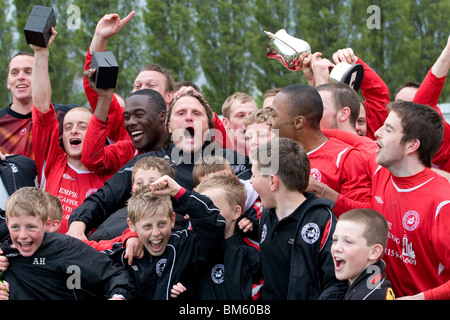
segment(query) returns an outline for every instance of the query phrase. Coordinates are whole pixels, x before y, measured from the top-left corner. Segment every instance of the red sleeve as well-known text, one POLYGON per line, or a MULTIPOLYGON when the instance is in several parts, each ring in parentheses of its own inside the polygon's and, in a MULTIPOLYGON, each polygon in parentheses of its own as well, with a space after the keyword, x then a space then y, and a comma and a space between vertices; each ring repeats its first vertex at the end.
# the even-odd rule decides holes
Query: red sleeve
POLYGON ((361 208, 372 208, 372 203, 370 202, 368 198, 366 201, 360 201, 352 200, 352 199, 341 194, 339 194, 335 204, 334 210, 333 211, 337 218, 338 217, 342 214, 352 209, 361 208))
MULTIPOLYGON (((433 224, 431 235, 431 239, 435 253, 439 260, 443 270, 441 272, 445 274, 445 279, 448 279, 448 273, 450 269, 450 248, 448 245, 448 226, 450 222, 450 203, 442 202, 439 206, 435 216, 435 220, 433 224)), ((427 300, 450 300, 450 281, 447 281, 439 286, 424 292, 425 298, 427 300)))
POLYGON ((432 74, 431 67, 424 79, 414 97, 413 102, 421 104, 428 105, 432 107, 436 110, 442 115, 440 110, 437 105, 439 98, 446 80, 446 76, 438 78, 432 74))
POLYGON ((46 113, 42 113, 33 104, 32 111, 32 145, 35 156, 35 161, 39 179, 41 181, 43 172, 47 177, 48 173, 59 157, 65 157, 66 155, 62 148, 60 147, 59 136, 59 123, 56 118, 55 110, 52 103, 50 104, 50 108, 46 113), (45 172, 42 171, 45 165, 45 172))
MULTIPOLYGON (((430 106, 434 108, 442 117, 442 113, 437 104, 446 80, 446 76, 438 78, 434 75, 432 75, 431 67, 415 95, 413 102, 430 106)), ((433 164, 437 165, 439 168, 450 172, 450 165, 449 161, 450 157, 450 126, 447 121, 443 117, 444 131, 444 135, 442 143, 440 147, 433 158, 433 164)))
POLYGON ((321 130, 324 135, 329 138, 335 138, 348 144, 355 147, 355 144, 357 144, 358 135, 350 132, 348 131, 336 129, 323 129, 321 130))
POLYGON ((370 208, 372 196, 371 195, 372 182, 367 169, 364 164, 363 156, 360 151, 354 148, 350 150, 345 158, 341 160, 340 165, 343 165, 341 179, 343 181, 339 195, 335 205, 334 212, 337 217, 348 210, 347 206, 354 208, 370 208))
POLYGON ((218 143, 222 145, 224 149, 233 149, 233 143, 227 134, 226 130, 223 124, 218 115, 214 112, 214 116, 213 121, 215 131, 214 138, 218 143))
POLYGON ((373 173, 378 166, 375 161, 374 157, 377 147, 377 143, 373 140, 367 137, 361 136, 347 131, 335 129, 322 129, 323 134, 329 138, 335 138, 344 142, 360 150, 365 161, 369 176, 372 176, 373 173))
POLYGON ((186 191, 187 190, 183 187, 180 188, 180 189, 174 197, 176 200, 180 199, 184 194, 186 191))
MULTIPOLYGON (((114 94, 111 103, 108 114, 109 125, 107 135, 108 138, 115 142, 123 140, 131 140, 124 126, 123 110, 114 94)), ((90 87, 87 79, 83 76, 83 84, 87 99, 94 112, 97 105, 98 99, 98 94, 90 87)), ((88 70, 90 67, 92 59, 89 48, 86 55, 84 70, 88 70)))
POLYGON ((102 174, 113 174, 136 155, 136 149, 131 141, 119 141, 111 145, 106 146, 105 144, 108 128, 108 121, 99 120, 94 114, 91 119, 84 138, 81 161, 85 167, 92 171, 102 174))
POLYGON ((113 245, 117 243, 121 243, 123 247, 125 247, 125 243, 129 238, 134 237, 138 237, 137 233, 133 233, 128 227, 122 234, 122 235, 112 239, 108 240, 92 241, 94 240, 88 241, 90 240, 83 240, 83 243, 84 242, 95 249, 99 251, 103 251, 105 250, 112 249, 113 245))
POLYGON ((364 77, 360 88, 362 96, 364 97, 365 101, 367 117, 367 137, 374 139, 374 134, 383 124, 388 115, 387 103, 390 103, 389 89, 379 75, 363 61, 359 57, 357 63, 363 65, 364 69, 364 77))
POLYGON ((438 287, 429 290, 424 292, 425 300, 450 300, 450 281, 449 281, 438 287))

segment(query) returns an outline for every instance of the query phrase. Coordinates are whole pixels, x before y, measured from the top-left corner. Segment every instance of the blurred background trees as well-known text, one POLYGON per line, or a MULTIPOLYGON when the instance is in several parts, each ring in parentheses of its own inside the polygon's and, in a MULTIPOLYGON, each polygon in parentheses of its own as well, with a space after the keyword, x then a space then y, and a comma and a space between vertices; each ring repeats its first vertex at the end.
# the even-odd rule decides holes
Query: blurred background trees
MULTIPOLYGON (((6 86, 8 60, 18 51, 31 51, 24 38, 23 29, 34 4, 54 7, 56 12, 58 36, 51 50, 50 72, 53 89, 52 101, 59 103, 87 104, 82 85, 82 78, 85 55, 93 35, 97 21, 105 14, 115 12, 124 17, 133 9, 137 14, 108 44, 107 50, 113 51, 120 66, 117 93, 125 97, 129 96, 135 76, 147 63, 158 63, 170 70, 176 80, 190 80, 198 84, 215 111, 220 115, 222 102, 233 93, 239 91, 248 93, 261 104, 263 94, 268 88, 285 86, 294 83, 306 83, 302 73, 289 71, 276 60, 267 58, 266 54, 269 38, 264 34, 264 30, 275 32, 283 28, 291 35, 305 40, 310 44, 313 52, 318 51, 331 60, 335 50, 349 47, 381 76, 393 93, 398 85, 406 81, 421 81, 447 43, 450 27, 450 1, 399 0, 395 1, 373 0, 369 2, 362 0, 333 1, 329 0, 306 1, 280 0, 250 0, 246 1, 226 0, 221 1, 177 0, 36 0, 32 2, 21 0, 5 0, 0 2, 0 17, 4 22, 0 32, 0 95, 2 99, 1 107, 7 106, 12 100, 6 86), (368 9, 371 4, 379 8, 378 28, 368 28, 374 13, 368 9)), ((446 84, 440 102, 448 101, 450 97, 450 86, 446 84)))

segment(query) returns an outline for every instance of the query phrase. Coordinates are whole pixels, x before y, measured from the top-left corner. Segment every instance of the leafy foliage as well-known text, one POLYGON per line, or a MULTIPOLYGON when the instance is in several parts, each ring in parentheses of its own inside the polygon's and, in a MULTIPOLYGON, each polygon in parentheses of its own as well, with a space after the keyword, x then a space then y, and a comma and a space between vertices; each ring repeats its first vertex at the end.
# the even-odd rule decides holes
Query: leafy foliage
MULTIPOLYGON (((285 86, 294 83, 306 83, 302 73, 289 71, 277 61, 266 57, 266 51, 269 40, 263 30, 274 32, 283 28, 290 34, 308 42, 314 52, 319 51, 329 60, 337 49, 350 47, 385 80, 392 94, 397 86, 406 81, 421 81, 446 44, 450 27, 450 1, 403 0, 393 1, 374 0, 369 3, 364 0, 331 1, 255 0, 244 1, 226 0, 205 2, 196 0, 78 0, 74 1, 40 0, 33 2, 22 0, 0 1, 0 18, 5 22, 0 31, 1 69, 2 73, 0 94, 5 107, 12 100, 6 87, 7 63, 14 53, 21 50, 31 51, 24 38, 23 29, 34 4, 51 6, 56 10, 58 36, 52 47, 50 68, 53 102, 87 104, 81 84, 85 55, 93 35, 97 21, 105 14, 116 12, 123 18, 132 10, 137 11, 132 21, 108 42, 107 50, 113 51, 120 65, 117 93, 125 97, 130 94, 135 76, 147 63, 159 63, 173 73, 175 80, 191 80, 200 85, 206 98, 217 113, 221 113, 221 105, 228 96, 238 91, 249 93, 261 104, 263 94, 268 88, 285 86), (380 8, 380 28, 369 29, 367 23, 372 13, 367 10, 370 4, 380 8), (80 12, 78 29, 68 28, 73 15, 68 9, 72 5, 78 6, 80 12)), ((450 95, 450 86, 446 85, 440 101, 446 101, 450 95)))

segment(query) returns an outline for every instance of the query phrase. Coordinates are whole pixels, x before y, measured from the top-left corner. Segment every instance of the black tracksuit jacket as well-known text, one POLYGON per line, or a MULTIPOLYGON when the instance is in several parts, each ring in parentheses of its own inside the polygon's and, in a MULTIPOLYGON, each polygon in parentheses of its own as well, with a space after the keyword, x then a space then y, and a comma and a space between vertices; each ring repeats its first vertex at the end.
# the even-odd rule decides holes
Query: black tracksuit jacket
POLYGON ((276 300, 280 299, 295 300, 342 300, 348 287, 347 281, 340 281, 335 278, 334 264, 330 252, 332 241, 332 235, 335 229, 336 219, 331 209, 332 202, 327 199, 317 199, 314 194, 304 193, 306 199, 290 216, 278 221, 274 209, 264 210, 262 214, 259 228, 260 236, 261 260, 264 279, 264 285, 262 289, 262 300, 276 300), (289 265, 283 266, 276 256, 266 254, 271 251, 274 255, 283 250, 280 246, 288 246, 283 252, 290 251, 289 265), (287 288, 282 288, 276 279, 276 273, 284 273, 289 272, 288 277, 287 288), (280 227, 284 224, 289 222, 292 233, 284 235, 280 227), (273 288, 268 288, 268 283, 273 283, 273 288), (275 242, 278 249, 271 248, 275 242))
POLYGON ((187 189, 177 201, 180 206, 186 209, 189 213, 193 229, 189 230, 185 229, 172 233, 164 253, 160 256, 154 257, 144 248, 144 258, 138 259, 133 259, 133 264, 128 267, 128 261, 124 257, 125 252, 121 243, 115 244, 111 250, 104 251, 114 260, 120 261, 129 271, 136 283, 137 299, 142 300, 169 300, 172 286, 183 279, 190 278, 195 274, 198 267, 206 261, 210 253, 223 245, 225 227, 226 223, 225 218, 220 215, 220 211, 208 197, 187 189))
POLYGON ((10 300, 83 300, 111 298, 115 294, 121 295, 128 300, 134 298, 135 290, 133 280, 125 268, 112 260, 106 255, 89 246, 80 240, 64 234, 45 232, 41 246, 31 257, 23 257, 16 248, 11 248, 11 238, 5 239, 0 247, 9 261, 8 269, 4 273, 4 278, 9 284, 10 300))
MULTIPOLYGON (((126 206, 126 202, 130 196, 132 186, 131 179, 133 167, 134 163, 142 157, 151 156, 159 157, 167 160, 175 170, 175 181, 187 190, 193 190, 193 184, 192 171, 195 164, 194 160, 203 155, 210 154, 214 150, 222 155, 230 162, 235 173, 240 178, 246 180, 250 179, 251 175, 251 165, 247 156, 240 155, 233 150, 225 149, 213 149, 211 144, 205 144, 196 154, 186 154, 172 143, 169 147, 163 150, 157 151, 152 151, 135 157, 125 165, 110 179, 105 182, 104 186, 88 197, 79 207, 74 210, 69 219, 69 224, 74 221, 83 221, 86 225, 86 232, 97 227, 113 213, 126 206)), ((176 202, 173 202, 174 211, 177 213, 177 220, 181 223, 176 225, 174 230, 182 230, 185 226, 185 220, 182 218, 185 213, 176 202)))

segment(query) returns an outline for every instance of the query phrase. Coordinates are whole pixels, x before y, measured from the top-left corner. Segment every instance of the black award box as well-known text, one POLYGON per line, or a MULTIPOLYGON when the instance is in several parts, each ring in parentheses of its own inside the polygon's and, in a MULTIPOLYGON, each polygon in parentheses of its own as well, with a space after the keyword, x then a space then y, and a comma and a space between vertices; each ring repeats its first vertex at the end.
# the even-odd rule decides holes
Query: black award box
POLYGON ((38 5, 34 5, 33 9, 29 17, 25 27, 24 31, 27 43, 35 45, 42 47, 47 47, 49 40, 51 36, 51 28, 56 25, 56 21, 55 14, 53 8, 38 5))
POLYGON ((92 56, 92 61, 90 67, 91 69, 95 68, 96 70, 94 78, 95 87, 105 89, 112 88, 116 88, 116 85, 119 67, 113 53, 110 50, 105 52, 94 52, 92 56))

